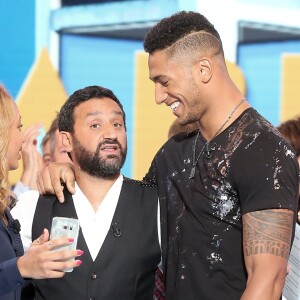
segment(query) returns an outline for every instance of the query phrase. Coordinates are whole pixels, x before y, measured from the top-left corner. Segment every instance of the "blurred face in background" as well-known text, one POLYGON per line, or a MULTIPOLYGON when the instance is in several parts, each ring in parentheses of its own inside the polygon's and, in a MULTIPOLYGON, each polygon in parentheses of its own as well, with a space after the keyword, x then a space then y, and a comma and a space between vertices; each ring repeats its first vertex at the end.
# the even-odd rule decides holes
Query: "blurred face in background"
POLYGON ((43 161, 45 166, 47 166, 52 162, 71 162, 71 160, 68 155, 66 150, 62 143, 61 138, 61 136, 59 130, 57 129, 54 134, 52 140, 50 137, 48 140, 45 144, 43 148, 43 161))
POLYGON ((45 166, 47 166, 53 161, 51 153, 50 141, 48 138, 48 141, 44 144, 43 151, 43 162, 45 166))

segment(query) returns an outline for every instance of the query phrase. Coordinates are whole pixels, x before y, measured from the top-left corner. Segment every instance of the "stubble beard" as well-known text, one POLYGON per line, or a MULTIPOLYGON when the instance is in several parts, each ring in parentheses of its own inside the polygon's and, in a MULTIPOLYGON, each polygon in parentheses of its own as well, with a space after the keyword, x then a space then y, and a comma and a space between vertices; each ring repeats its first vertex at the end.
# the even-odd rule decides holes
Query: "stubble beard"
POLYGON ((188 103, 186 103, 186 108, 185 106, 186 112, 182 119, 179 119, 179 124, 182 126, 184 126, 195 123, 201 119, 201 116, 199 98, 197 94, 193 94, 188 103))

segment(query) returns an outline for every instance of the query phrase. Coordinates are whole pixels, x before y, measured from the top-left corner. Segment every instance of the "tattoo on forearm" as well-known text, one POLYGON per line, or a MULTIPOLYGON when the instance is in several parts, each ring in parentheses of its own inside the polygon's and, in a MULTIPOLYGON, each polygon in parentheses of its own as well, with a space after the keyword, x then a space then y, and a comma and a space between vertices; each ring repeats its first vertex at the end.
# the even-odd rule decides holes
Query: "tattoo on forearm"
POLYGON ((293 212, 288 210, 265 210, 248 213, 243 216, 244 249, 246 257, 255 254, 265 253, 272 254, 286 258, 289 256, 291 238, 293 227, 293 212))

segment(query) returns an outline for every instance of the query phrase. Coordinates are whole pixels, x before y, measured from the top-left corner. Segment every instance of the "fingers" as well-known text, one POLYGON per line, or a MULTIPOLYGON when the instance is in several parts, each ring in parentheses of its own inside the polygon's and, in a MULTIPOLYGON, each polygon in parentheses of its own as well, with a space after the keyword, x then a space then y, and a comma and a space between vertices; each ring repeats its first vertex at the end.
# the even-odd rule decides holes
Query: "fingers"
POLYGON ((72 260, 70 261, 53 261, 49 263, 46 269, 47 270, 43 276, 44 277, 40 277, 40 279, 47 278, 60 278, 64 276, 65 274, 63 270, 69 269, 73 269, 81 265, 83 261, 79 260, 72 260))
POLYGON ((68 190, 71 194, 75 194, 75 177, 73 168, 72 164, 69 164, 70 166, 69 172, 67 169, 63 174, 62 172, 62 181, 65 183, 68 190))
POLYGON ((41 279, 46 278, 61 278, 64 274, 63 270, 66 269, 74 268, 81 265, 82 261, 80 260, 75 260, 75 257, 82 255, 83 251, 79 250, 53 251, 53 247, 57 247, 58 245, 69 244, 71 243, 68 238, 63 238, 51 241, 46 242, 41 245, 41 237, 36 240, 24 255, 20 257, 17 261, 17 265, 22 277, 27 278, 41 279))
POLYGON ((62 238, 58 238, 50 240, 47 243, 48 247, 52 250, 56 249, 60 247, 66 246, 71 244, 75 241, 74 240, 73 238, 65 237, 60 237, 62 238))
POLYGON ((60 202, 64 202, 64 200, 63 187, 62 182, 66 184, 66 186, 70 193, 74 194, 75 192, 75 188, 74 186, 75 182, 75 178, 72 164, 68 163, 51 163, 49 166, 49 171, 51 179, 51 182, 55 193, 60 202))
POLYGON ((35 147, 37 143, 37 138, 40 133, 40 130, 42 126, 42 124, 35 124, 26 129, 24 133, 25 137, 24 143, 23 147, 25 151, 26 147, 34 146, 35 147))
MULTIPOLYGON (((83 255, 84 252, 81 250, 61 250, 57 249, 54 251, 50 250, 51 252, 49 255, 48 259, 51 261, 56 261, 63 262, 72 260, 76 257, 83 255)), ((50 248, 52 246, 49 246, 49 250, 50 248)))
MULTIPOLYGON (((62 276, 64 276, 60 273, 67 270, 65 269, 72 269, 81 265, 82 264, 82 260, 75 260, 75 258, 84 254, 85 253, 81 250, 61 250, 59 249, 57 244, 58 240, 54 240, 46 243, 45 244, 49 249, 50 250, 50 254, 48 254, 48 259, 46 260, 50 262, 47 265, 47 269, 49 269, 53 271, 52 273, 47 275, 47 276, 52 276, 47 278, 57 278, 62 276)), ((63 243, 62 239, 59 243, 63 243)))
POLYGON ((49 239, 49 233, 48 229, 45 228, 43 231, 42 235, 39 237, 39 242, 42 244, 48 241, 49 239))
POLYGON ((66 186, 70 193, 75 194, 75 177, 72 164, 70 163, 63 163, 51 162, 48 166, 43 168, 38 178, 37 183, 38 189, 41 194, 51 193, 56 195, 60 202, 64 202, 63 186, 62 182, 66 184, 66 186))
POLYGON ((43 125, 39 123, 38 124, 34 124, 26 129, 24 132, 25 138, 29 140, 33 140, 32 141, 40 134, 40 131, 39 131, 42 127, 43 125))
POLYGON ((50 166, 48 166, 43 168, 42 168, 37 179, 37 183, 38 189, 40 194, 48 194, 46 193, 54 194, 54 190, 51 183, 51 179, 48 167, 50 166))
POLYGON ((44 229, 42 235, 32 242, 32 245, 40 245, 46 242, 47 240, 48 242, 49 236, 49 231, 46 229, 44 229))

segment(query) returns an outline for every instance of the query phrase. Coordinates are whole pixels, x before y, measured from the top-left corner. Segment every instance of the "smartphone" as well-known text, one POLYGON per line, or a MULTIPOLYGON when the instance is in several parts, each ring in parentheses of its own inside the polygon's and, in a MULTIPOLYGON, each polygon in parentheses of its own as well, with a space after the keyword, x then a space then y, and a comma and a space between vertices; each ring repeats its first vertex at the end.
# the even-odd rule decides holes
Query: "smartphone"
MULTIPOLYGON (((74 242, 68 245, 57 247, 51 251, 55 251, 76 250, 78 237, 79 233, 79 228, 80 228, 78 219, 62 217, 53 217, 52 222, 50 234, 50 239, 53 240, 58 238, 65 237, 73 238, 74 242)), ((63 270, 66 272, 72 272, 74 268, 68 268, 63 270)), ((68 261, 76 259, 72 258, 68 261)))

